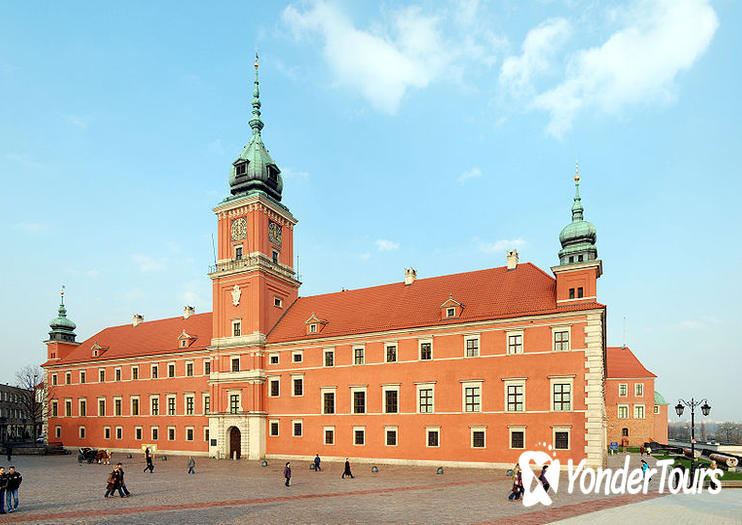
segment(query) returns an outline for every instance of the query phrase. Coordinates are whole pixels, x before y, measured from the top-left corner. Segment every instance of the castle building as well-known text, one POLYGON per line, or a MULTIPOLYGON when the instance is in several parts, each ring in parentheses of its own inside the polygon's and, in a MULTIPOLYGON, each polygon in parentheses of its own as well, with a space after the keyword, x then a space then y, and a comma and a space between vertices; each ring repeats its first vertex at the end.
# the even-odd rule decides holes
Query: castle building
POLYGON ((605 387, 607 422, 607 437, 609 443, 614 442, 623 447, 637 447, 650 442, 668 443, 668 404, 660 393, 655 390, 655 380, 657 376, 645 368, 631 350, 627 347, 607 347, 607 369, 605 387))
POLYGON ((48 338, 47 383, 55 386, 48 411, 48 437, 69 447, 88 446, 135 452, 147 444, 167 453, 242 458, 312 458, 316 452, 326 459, 412 464, 487 466, 512 465, 524 449, 552 447, 560 461, 587 459, 589 465, 601 466, 606 454, 605 367, 605 306, 597 302, 597 283, 603 264, 597 257, 595 226, 584 220, 577 175, 570 223, 560 233, 559 263, 548 273, 530 263, 519 263, 517 251, 507 252, 506 266, 422 279, 409 267, 402 282, 301 298, 294 265, 293 242, 297 220, 282 200, 282 174, 263 143, 257 61, 250 141, 230 167, 230 195, 214 208, 218 227, 218 258, 209 272, 213 285, 213 312, 197 314, 187 306, 182 316, 148 322, 137 314, 129 324, 105 328, 80 344, 62 306, 48 338))

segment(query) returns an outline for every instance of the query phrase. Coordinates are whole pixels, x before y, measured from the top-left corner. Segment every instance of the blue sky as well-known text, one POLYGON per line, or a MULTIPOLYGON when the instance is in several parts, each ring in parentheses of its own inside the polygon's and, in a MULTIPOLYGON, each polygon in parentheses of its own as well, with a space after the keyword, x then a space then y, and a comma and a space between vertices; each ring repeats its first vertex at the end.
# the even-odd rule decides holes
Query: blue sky
POLYGON ((208 271, 216 222, 211 210, 228 192, 228 166, 248 140, 254 47, 260 46, 264 139, 285 176, 284 200, 298 219, 295 245, 305 295, 403 280, 403 267, 412 266, 424 277, 504 265, 504 249, 517 246, 522 259, 546 269, 557 263, 558 232, 569 221, 575 161, 579 160, 586 219, 596 224, 604 274, 599 283, 599 299, 608 305, 608 343, 617 346, 626 340, 647 367, 660 376, 656 387, 670 401, 692 395, 709 397, 714 420, 740 419, 738 369, 740 345, 736 330, 740 307, 740 135, 742 79, 739 64, 741 5, 732 1, 671 0, 615 2, 309 2, 215 2, 47 3, 3 2, 0 6, 0 168, 4 200, 1 210, 0 307, 4 329, 0 382, 12 381, 17 367, 44 361, 47 324, 56 313, 59 287, 65 283, 68 308, 81 341, 106 326, 130 322, 133 312, 154 319, 179 315, 187 302, 202 312, 212 309, 208 271))

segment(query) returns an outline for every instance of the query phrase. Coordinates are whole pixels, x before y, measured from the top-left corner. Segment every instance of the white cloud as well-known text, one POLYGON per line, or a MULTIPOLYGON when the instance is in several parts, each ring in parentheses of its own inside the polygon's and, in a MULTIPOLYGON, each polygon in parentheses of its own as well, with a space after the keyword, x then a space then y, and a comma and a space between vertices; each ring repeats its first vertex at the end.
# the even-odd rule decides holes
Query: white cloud
POLYGON ((399 249, 399 243, 393 241, 382 239, 377 239, 375 243, 379 251, 393 251, 399 249))
POLYGON ((479 251, 486 253, 505 252, 506 250, 519 249, 523 247, 527 242, 521 238, 516 238, 518 239, 508 240, 504 239, 495 241, 491 243, 481 242, 478 243, 478 247, 479 251))
POLYGON ((547 20, 528 32, 522 45, 522 54, 518 56, 511 56, 505 59, 502 65, 499 80, 501 85, 517 95, 531 94, 533 90, 533 81, 553 69, 553 61, 555 55, 567 40, 571 33, 570 23, 566 19, 560 18, 547 20))
POLYGON ((87 129, 88 125, 87 119, 81 116, 73 114, 69 114, 65 117, 71 124, 81 129, 87 129))
POLYGON ((157 272, 165 270, 167 267, 167 260, 163 258, 155 259, 149 256, 141 254, 135 254, 130 256, 141 272, 157 272))
POLYGON ((323 1, 317 1, 304 11, 290 4, 283 12, 283 19, 297 38, 319 36, 323 42, 323 54, 338 84, 357 90, 378 110, 391 114, 396 113, 403 97, 409 88, 425 88, 443 72, 450 60, 451 52, 442 42, 438 27, 440 20, 437 16, 426 15, 418 7, 409 7, 392 12, 391 30, 385 32, 379 28, 365 31, 357 28, 338 8, 323 1))
POLYGON ((456 180, 461 184, 462 184, 471 179, 481 177, 482 175, 481 169, 477 167, 474 167, 462 173, 456 180))
POLYGON ((550 118, 546 132, 558 137, 571 128, 574 120, 581 111, 592 110, 613 115, 629 105, 659 101, 666 102, 673 100, 673 82, 678 73, 691 67, 696 60, 707 48, 719 24, 716 13, 706 0, 658 0, 639 2, 619 15, 624 26, 612 34, 602 45, 578 51, 569 60, 563 81, 554 87, 537 95, 532 102, 532 107, 550 112, 550 118))

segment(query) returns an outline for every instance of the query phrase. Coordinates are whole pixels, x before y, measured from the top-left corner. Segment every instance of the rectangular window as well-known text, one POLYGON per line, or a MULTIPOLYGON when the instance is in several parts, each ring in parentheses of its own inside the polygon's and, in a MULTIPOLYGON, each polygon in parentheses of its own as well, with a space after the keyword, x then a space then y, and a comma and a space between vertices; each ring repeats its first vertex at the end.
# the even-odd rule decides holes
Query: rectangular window
POLYGON ((211 364, 210 360, 206 359, 205 361, 204 359, 204 375, 210 375, 211 371, 211 364))
POLYGON ((510 429, 510 449, 525 449, 525 430, 521 429, 510 429))
POLYGON ((121 440, 123 437, 123 428, 119 426, 115 428, 115 435, 117 440, 121 440))
POLYGON ((569 430, 554 430, 554 448, 557 450, 569 450, 569 446, 570 436, 569 430))
POLYGON ((303 362, 303 353, 299 351, 300 352, 293 352, 292 355, 292 361, 295 363, 299 363, 303 362))
POLYGON ((398 413, 399 409, 399 391, 395 389, 394 390, 388 389, 390 390, 384 390, 384 413, 398 413))
POLYGON ((240 361, 239 357, 233 357, 231 360, 231 371, 234 372, 239 372, 240 370, 240 361))
POLYGON ((115 398, 114 401, 114 415, 117 416, 121 416, 122 414, 122 399, 120 398, 115 398))
POLYGON ((134 416, 138 416, 139 414, 139 398, 137 397, 132 397, 131 400, 131 415, 134 416))
POLYGON ((509 412, 517 412, 524 411, 524 392, 525 384, 506 384, 507 394, 507 401, 506 410, 509 412))
POLYGON ((446 313, 447 317, 452 318, 450 317, 455 317, 455 308, 447 308, 446 313))
POLYGON ((187 415, 193 415, 195 412, 195 400, 194 396, 190 395, 189 395, 185 397, 186 416, 187 415))
POLYGON ((121 373, 121 368, 115 368, 114 372, 115 376, 115 381, 121 381, 122 376, 121 373))
POLYGON ((279 397, 280 393, 280 379, 271 379, 270 382, 270 396, 273 397, 279 397))
POLYGON ((385 438, 386 446, 397 446, 398 428, 396 427, 386 427, 385 430, 385 438))
POLYGON ((465 338, 466 353, 465 353, 466 357, 475 357, 479 356, 479 338, 465 338))
POLYGON ((303 378, 300 377, 296 377, 292 379, 293 385, 293 396, 300 397, 298 396, 303 396, 303 378))
POLYGON ((397 362, 397 346, 395 345, 386 345, 385 349, 386 351, 386 362, 397 362))
POLYGON ((334 366, 334 350, 325 350, 324 353, 324 366, 326 367, 330 367, 334 366))
POLYGON ((335 391, 330 392, 326 391, 322 393, 323 397, 323 414, 335 414, 335 391))
POLYGON ((294 420, 293 423, 293 436, 296 437, 302 437, 303 433, 303 424, 301 420, 294 420))
POLYGON ((231 394, 230 397, 230 413, 234 414, 239 413, 240 407, 240 398, 239 394, 231 394))
POLYGON ((203 406, 204 414, 210 414, 210 395, 204 395, 203 398, 203 406))
POLYGON ((645 417, 645 409, 644 405, 634 405, 634 418, 637 419, 644 419, 645 417))
POLYGON ((152 366, 151 364, 151 378, 153 379, 157 379, 158 377, 158 366, 157 364, 153 364, 152 366))
POLYGON ((365 348, 363 347, 355 347, 353 348, 354 354, 354 364, 359 365, 364 364, 365 362, 365 348))
MULTIPOLYGON (((235 246, 234 250, 235 254, 235 259, 237 260, 241 260, 243 256, 243 246, 239 245, 240 246, 235 246)), ((244 166, 240 166, 243 170, 244 170, 244 166)))
POLYGON ((433 402, 434 394, 433 387, 428 385, 419 387, 418 392, 418 411, 421 413, 433 413, 434 409, 434 400, 433 402))
POLYGON ((171 378, 175 377, 175 365, 174 363, 170 363, 169 365, 168 363, 168 377, 171 378))
POLYGON ((274 437, 279 436, 279 422, 276 420, 271 420, 269 423, 269 435, 274 437))
POLYGON ((361 390, 353 391, 353 414, 364 414, 366 411, 366 391, 361 390))
POLYGON ((354 427, 353 433, 354 437, 354 445, 360 446, 365 445, 365 427, 354 427))
POLYGON ((203 428, 204 432, 204 441, 208 443, 210 438, 210 431, 209 427, 205 427, 203 428))
POLYGON ((518 333, 516 334, 508 334, 507 338, 508 342, 508 354, 523 354, 523 333, 518 333))
POLYGON ((440 447, 440 430, 436 428, 437 429, 426 429, 427 436, 426 445, 428 447, 440 447))
POLYGON ((102 416, 101 417, 106 415, 106 403, 105 399, 98 399, 98 416, 102 416))
POLYGON ((194 363, 192 362, 187 362, 186 365, 186 376, 190 377, 194 375, 194 363))
POLYGON ((273 250, 272 253, 272 261, 274 264, 278 264, 279 260, 279 254, 277 251, 273 250))
POLYGON ((131 376, 132 380, 138 380, 139 378, 139 370, 138 366, 132 366, 131 371, 131 376))
POLYGON ((464 395, 464 412, 481 412, 481 384, 469 384, 463 383, 464 395))
POLYGON ((620 383, 622 384, 619 384, 619 396, 623 397, 628 395, 628 385, 624 383, 620 383))
POLYGON ((479 427, 472 427, 471 432, 471 448, 486 448, 486 429, 479 427))
POLYGON ((620 419, 628 419, 628 405, 618 405, 617 416, 620 419))
POLYGON ((70 385, 71 383, 71 372, 66 372, 65 375, 65 383, 66 385, 70 385))
POLYGON ((659 405, 654 405, 654 414, 658 414, 660 413, 660 409, 659 405))
POLYGON ((635 397, 643 397, 643 383, 636 383, 635 386, 635 397))
POLYGON ((570 288, 569 291, 569 299, 574 299, 575 297, 575 288, 570 288))
POLYGON ((105 382, 105 369, 99 369, 99 382, 105 382))
POLYGON ((280 308, 282 307, 282 300, 280 297, 274 296, 274 306, 280 308))
POLYGON ((560 330, 558 331, 554 331, 554 351, 569 351, 569 330, 560 330))
POLYGON ((279 354, 271 354, 269 360, 270 364, 275 365, 279 364, 279 354))
POLYGON ((233 320, 232 323, 232 332, 234 337, 241 336, 241 320, 233 320))
POLYGON ((176 397, 174 396, 168 396, 167 399, 167 415, 175 415, 176 413, 176 397))
POLYGON ((54 374, 52 374, 52 385, 55 386, 58 384, 58 377, 56 373, 54 374))
POLYGON ((104 439, 110 440, 111 438, 111 427, 106 426, 105 428, 104 426, 104 439))
POLYGON ((193 441, 194 439, 194 428, 192 427, 187 427, 186 430, 186 440, 189 441, 193 441))
POLYGON ((175 427, 168 427, 168 440, 171 441, 175 441, 175 436, 176 438, 175 431, 175 427))
POLYGON ((80 371, 80 382, 81 384, 85 384, 86 382, 86 372, 84 371, 80 371))
POLYGON ((571 384, 567 383, 553 383, 552 387, 553 391, 553 411, 571 411, 571 384))
POLYGON ((151 415, 155 416, 159 415, 159 397, 152 397, 150 401, 151 401, 151 415))
POLYGON ((584 296, 583 287, 578 287, 577 290, 577 296, 578 298, 582 298, 584 296))
POLYGON ((142 440, 142 427, 135 427, 135 440, 142 440))
POLYGON ((58 402, 56 401, 52 401, 51 404, 51 411, 52 417, 58 417, 58 402))
POLYGON ((151 428, 151 438, 153 441, 157 441, 159 438, 159 430, 157 426, 151 428))
POLYGON ((420 360, 432 360, 432 342, 421 342, 419 347, 420 351, 420 360))
POLYGON ((86 401, 85 399, 81 399, 80 401, 79 399, 79 416, 82 417, 86 417, 87 415, 87 409, 86 411, 87 406, 86 401))
POLYGON ((80 439, 84 439, 85 437, 85 426, 80 426, 79 429, 79 437, 80 439))
POLYGON ((324 444, 327 445, 334 445, 335 442, 334 437, 334 427, 324 427, 324 444))

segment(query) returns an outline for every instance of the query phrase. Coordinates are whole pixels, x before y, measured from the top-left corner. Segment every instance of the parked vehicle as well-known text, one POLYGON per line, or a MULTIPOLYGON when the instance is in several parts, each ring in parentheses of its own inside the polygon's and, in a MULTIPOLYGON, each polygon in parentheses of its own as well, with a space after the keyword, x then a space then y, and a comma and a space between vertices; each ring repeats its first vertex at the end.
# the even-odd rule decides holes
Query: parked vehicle
POLYGON ((79 449, 78 459, 78 463, 86 462, 89 464, 91 464, 97 460, 98 454, 98 450, 85 447, 79 449))

